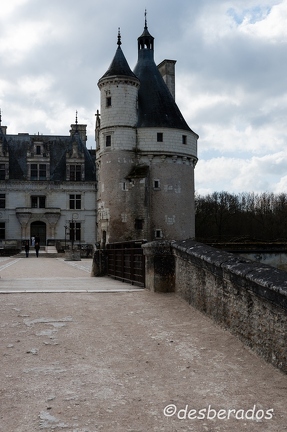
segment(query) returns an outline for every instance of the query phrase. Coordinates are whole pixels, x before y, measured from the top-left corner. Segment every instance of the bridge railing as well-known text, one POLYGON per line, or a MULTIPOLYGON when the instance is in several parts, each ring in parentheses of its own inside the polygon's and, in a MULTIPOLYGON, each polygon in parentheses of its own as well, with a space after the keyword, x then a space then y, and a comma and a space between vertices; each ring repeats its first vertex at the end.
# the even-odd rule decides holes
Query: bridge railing
POLYGON ((132 242, 113 243, 106 245, 107 267, 107 275, 121 281, 144 287, 145 285, 145 260, 141 246, 146 241, 130 241, 132 242))

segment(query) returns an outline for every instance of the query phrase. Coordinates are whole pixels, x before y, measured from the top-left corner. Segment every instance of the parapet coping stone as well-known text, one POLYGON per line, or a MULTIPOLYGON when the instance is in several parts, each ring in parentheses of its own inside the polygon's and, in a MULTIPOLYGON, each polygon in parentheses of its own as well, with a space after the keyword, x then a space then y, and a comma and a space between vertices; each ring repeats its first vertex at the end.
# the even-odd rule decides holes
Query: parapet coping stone
POLYGON ((177 241, 169 241, 165 240, 161 241, 155 241, 141 245, 144 250, 144 255, 165 254, 187 254, 189 258, 195 265, 202 268, 206 266, 215 276, 219 276, 231 280, 235 278, 238 286, 251 291, 287 311, 287 273, 270 266, 252 261, 238 256, 230 252, 228 252, 197 242, 192 239, 177 241))
POLYGON ((189 239, 180 241, 172 242, 170 244, 173 250, 184 253, 195 258, 198 260, 202 261, 215 267, 222 271, 226 270, 235 276, 238 276, 237 283, 247 289, 251 289, 256 294, 274 303, 283 308, 287 311, 287 272, 272 267, 265 264, 258 263, 219 249, 189 239))

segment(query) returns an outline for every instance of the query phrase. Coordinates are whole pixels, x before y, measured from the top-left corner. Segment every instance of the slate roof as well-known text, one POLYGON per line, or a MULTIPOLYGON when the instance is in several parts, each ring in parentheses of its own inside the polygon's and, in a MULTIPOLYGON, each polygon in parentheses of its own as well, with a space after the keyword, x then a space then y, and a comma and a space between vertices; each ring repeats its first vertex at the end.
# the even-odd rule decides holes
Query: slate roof
POLYGON ((139 44, 138 57, 138 61, 134 70, 135 75, 140 79, 140 86, 138 96, 138 122, 137 127, 159 127, 176 128, 190 131, 191 130, 184 119, 175 101, 161 75, 154 61, 154 54, 153 43, 154 39, 150 34, 145 26, 143 33, 138 39, 139 44))
POLYGON ((137 78, 130 68, 121 48, 119 44, 115 54, 115 55, 106 73, 101 77, 100 81, 104 78, 110 77, 113 76, 124 76, 131 77, 136 79, 137 78))
POLYGON ((76 141, 79 151, 84 153, 85 167, 85 181, 96 181, 95 169, 95 165, 92 157, 82 141, 78 132, 73 135, 71 136, 58 136, 42 135, 38 136, 26 134, 12 135, 7 134, 5 137, 9 152, 9 178, 17 180, 26 180, 28 167, 27 162, 27 152, 32 148, 35 141, 43 143, 44 147, 49 151, 50 157, 48 158, 43 158, 43 164, 50 162, 50 181, 66 181, 66 163, 67 151, 72 151, 73 142, 76 141))

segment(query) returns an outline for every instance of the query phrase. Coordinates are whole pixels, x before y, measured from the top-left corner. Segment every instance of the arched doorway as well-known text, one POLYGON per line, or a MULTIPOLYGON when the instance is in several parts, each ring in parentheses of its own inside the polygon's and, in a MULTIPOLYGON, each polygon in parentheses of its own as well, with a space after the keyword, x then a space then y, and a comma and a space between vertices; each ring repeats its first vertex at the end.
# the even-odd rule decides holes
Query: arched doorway
POLYGON ((39 237, 40 239, 40 245, 46 245, 46 223, 45 223, 41 221, 34 221, 36 222, 32 222, 30 226, 30 237, 39 237))

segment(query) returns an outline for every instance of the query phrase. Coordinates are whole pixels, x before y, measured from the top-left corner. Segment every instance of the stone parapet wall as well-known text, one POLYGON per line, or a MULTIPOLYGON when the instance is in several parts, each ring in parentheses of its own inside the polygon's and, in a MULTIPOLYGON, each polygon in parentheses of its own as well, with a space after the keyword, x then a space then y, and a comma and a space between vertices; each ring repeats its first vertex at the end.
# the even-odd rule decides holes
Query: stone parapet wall
POLYGON ((146 287, 154 291, 167 292, 173 291, 194 307, 203 312, 236 335, 248 346, 270 363, 287 373, 287 274, 283 271, 238 257, 231 253, 226 252, 189 240, 178 242, 148 243, 143 246, 146 257, 146 287), (165 268, 165 260, 168 266, 165 268), (159 261, 163 265, 158 265, 159 261))

